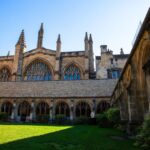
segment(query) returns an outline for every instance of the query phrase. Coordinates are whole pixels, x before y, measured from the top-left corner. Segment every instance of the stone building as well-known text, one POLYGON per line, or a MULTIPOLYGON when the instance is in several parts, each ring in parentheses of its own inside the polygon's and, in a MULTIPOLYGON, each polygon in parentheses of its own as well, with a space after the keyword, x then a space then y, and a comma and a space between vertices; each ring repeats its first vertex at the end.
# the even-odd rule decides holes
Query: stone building
POLYGON ((150 112, 150 9, 149 9, 144 21, 139 32, 137 36, 129 57, 122 72, 121 76, 116 85, 111 98, 111 103, 114 105, 119 105, 120 109, 121 117, 122 121, 128 124, 128 131, 131 132, 134 128, 134 126, 143 121, 144 116, 150 112))
POLYGON ((113 79, 118 79, 120 76, 123 68, 126 62, 129 55, 130 54, 124 54, 123 49, 120 50, 120 54, 113 54, 113 51, 108 49, 107 46, 108 45, 102 45, 100 46, 101 50, 101 56, 96 56, 96 78, 99 79, 108 79, 106 78, 113 79))
POLYGON ((61 38, 59 34, 56 44, 56 50, 47 49, 43 47, 43 41, 44 29, 42 23, 39 31, 38 36, 37 47, 32 50, 25 51, 26 47, 25 40, 24 31, 22 31, 18 41, 15 46, 15 54, 11 56, 1 56, 0 59, 0 111, 8 113, 10 117, 10 119, 20 121, 29 121, 36 120, 38 116, 47 115, 49 116, 49 119, 54 119, 56 115, 60 114, 64 114, 67 118, 72 120, 79 116, 84 116, 93 117, 95 113, 99 113, 103 111, 109 107, 109 101, 113 88, 116 84, 116 80, 112 79, 108 79, 98 80, 95 79, 94 62, 93 55, 93 42, 91 33, 89 37, 86 32, 84 41, 85 49, 81 51, 63 52, 61 50, 61 38))

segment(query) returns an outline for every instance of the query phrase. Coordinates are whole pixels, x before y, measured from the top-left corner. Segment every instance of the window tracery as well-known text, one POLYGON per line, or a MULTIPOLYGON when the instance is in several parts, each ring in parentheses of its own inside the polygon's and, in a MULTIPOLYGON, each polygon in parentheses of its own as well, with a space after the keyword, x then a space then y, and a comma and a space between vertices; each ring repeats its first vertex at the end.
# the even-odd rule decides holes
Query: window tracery
POLYGON ((9 70, 5 67, 6 68, 2 68, 0 71, 0 81, 1 81, 5 82, 10 80, 10 74, 9 70))
POLYGON ((52 77, 51 72, 46 64, 40 61, 36 60, 37 61, 32 62, 28 67, 25 73, 24 81, 25 80, 31 81, 35 81, 39 80, 39 81, 43 80, 48 81, 52 79, 52 77))
POLYGON ((79 68, 77 67, 73 64, 72 64, 65 70, 64 75, 64 80, 80 80, 81 78, 81 74, 79 68))

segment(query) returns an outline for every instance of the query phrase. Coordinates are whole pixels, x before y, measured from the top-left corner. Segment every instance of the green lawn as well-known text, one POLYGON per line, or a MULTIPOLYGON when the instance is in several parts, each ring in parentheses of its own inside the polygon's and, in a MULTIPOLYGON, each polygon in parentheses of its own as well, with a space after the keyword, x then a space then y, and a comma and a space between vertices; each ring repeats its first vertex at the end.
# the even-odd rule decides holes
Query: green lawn
POLYGON ((116 130, 112 129, 99 128, 96 126, 87 126, 89 125, 81 126, 53 126, 47 125, 25 124, 6 124, 2 123, 4 124, 0 124, 0 150, 137 150, 137 148, 133 147, 133 141, 124 139, 123 140, 117 139, 112 139, 111 136, 122 136, 122 133, 116 130))

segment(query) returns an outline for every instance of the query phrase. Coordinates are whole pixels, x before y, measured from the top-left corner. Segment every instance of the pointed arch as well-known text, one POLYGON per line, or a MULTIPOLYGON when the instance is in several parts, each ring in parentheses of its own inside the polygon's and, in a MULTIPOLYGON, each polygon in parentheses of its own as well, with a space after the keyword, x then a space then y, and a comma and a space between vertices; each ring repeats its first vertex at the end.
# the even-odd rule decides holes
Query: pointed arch
POLYGON ((2 112, 6 113, 10 116, 12 114, 13 106, 11 102, 7 101, 8 102, 5 102, 2 104, 1 111, 2 112))
POLYGON ((49 105, 44 101, 40 101, 42 102, 39 102, 36 108, 36 114, 37 116, 42 115, 48 115, 49 113, 49 105))
POLYGON ((76 117, 84 116, 89 117, 90 117, 90 115, 91 111, 90 106, 87 102, 83 101, 81 101, 77 103, 75 113, 76 113, 76 117))
POLYGON ((67 117, 71 116, 70 115, 70 111, 69 106, 66 102, 62 101, 61 101, 57 103, 56 106, 56 115, 61 114, 65 115, 67 117))
POLYGON ((0 81, 4 82, 11 81, 11 72, 8 66, 4 66, 0 68, 0 81))
POLYGON ((23 102, 19 104, 18 109, 18 116, 20 116, 20 120, 22 121, 26 121, 27 117, 29 117, 31 112, 31 106, 29 102, 25 101, 23 101, 23 102))
POLYGON ((78 63, 72 62, 67 65, 66 66, 64 69, 64 73, 62 74, 64 74, 63 79, 66 80, 79 80, 83 78, 83 72, 80 66, 81 65, 76 64, 78 63))
POLYGON ((24 72, 24 80, 33 81, 44 81, 42 80, 48 81, 53 79, 53 70, 51 65, 45 60, 41 58, 37 58, 33 60, 25 67, 24 72))
POLYGON ((110 104, 109 103, 105 101, 103 101, 99 102, 99 104, 97 106, 97 113, 102 113, 108 109, 110 108, 110 104))

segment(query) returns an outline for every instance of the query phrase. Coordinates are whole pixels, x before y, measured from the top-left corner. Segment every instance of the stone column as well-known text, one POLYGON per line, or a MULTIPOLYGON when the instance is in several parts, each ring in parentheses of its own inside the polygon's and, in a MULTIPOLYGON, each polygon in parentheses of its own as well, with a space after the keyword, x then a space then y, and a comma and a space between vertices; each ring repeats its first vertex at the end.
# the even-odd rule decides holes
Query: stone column
POLYGON ((91 114, 91 118, 95 118, 96 108, 96 99, 94 97, 93 101, 91 114))
POLYGON ((146 80, 147 88, 146 86, 147 90, 147 95, 149 106, 149 114, 150 112, 150 75, 147 70, 146 76, 146 80))
POLYGON ((74 120, 74 100, 71 100, 70 115, 70 119, 71 121, 74 120))
POLYGON ((49 115, 50 119, 50 123, 51 122, 55 119, 55 113, 54 100, 51 100, 50 107, 49 112, 50 110, 49 114, 50 116, 49 115))
POLYGON ((51 101, 50 108, 50 114, 49 112, 50 116, 50 121, 54 120, 53 119, 53 101, 51 101))
POLYGON ((127 102, 128 98, 126 89, 124 89, 124 93, 120 96, 119 100, 120 114, 121 119, 123 122, 127 122, 129 118, 128 115, 128 103, 127 102))
POLYGON ((11 117, 12 120, 16 120, 17 118, 17 109, 16 102, 14 100, 13 105, 11 117))
POLYGON ((35 120, 36 116, 35 109, 35 102, 33 100, 31 103, 31 108, 30 117, 30 121, 31 121, 35 120))

